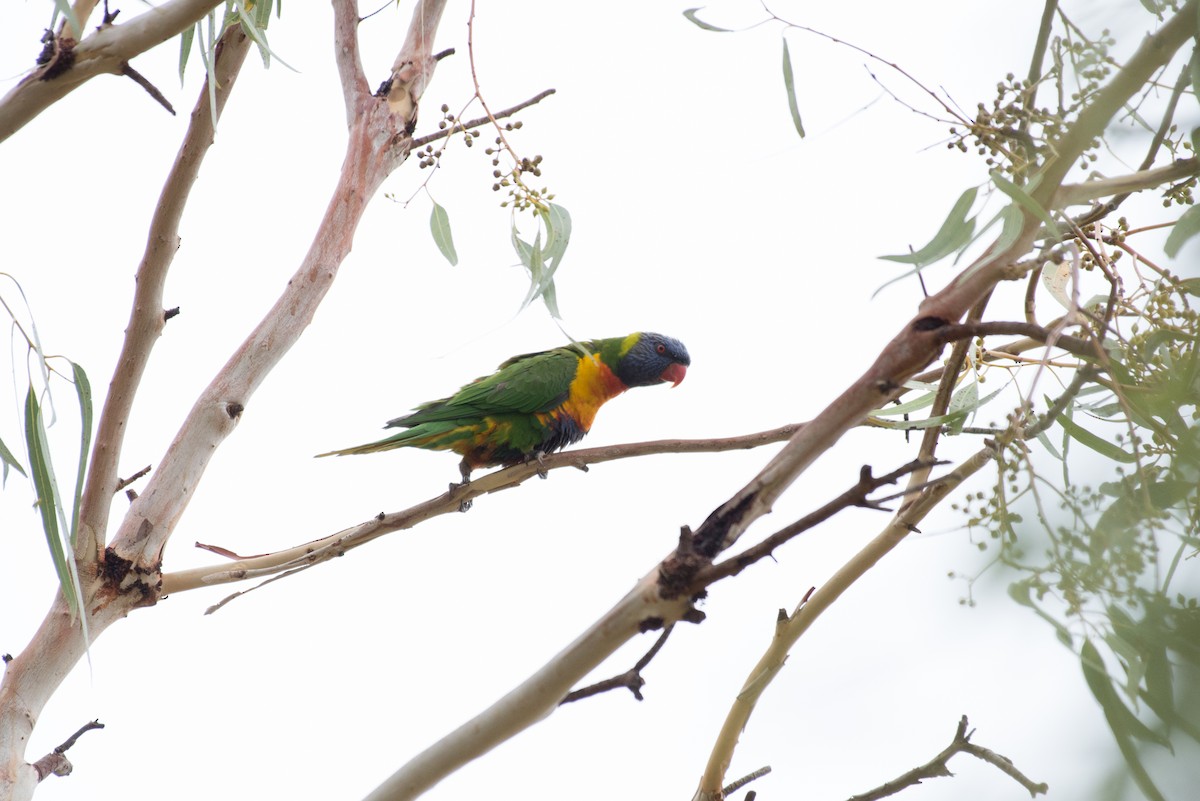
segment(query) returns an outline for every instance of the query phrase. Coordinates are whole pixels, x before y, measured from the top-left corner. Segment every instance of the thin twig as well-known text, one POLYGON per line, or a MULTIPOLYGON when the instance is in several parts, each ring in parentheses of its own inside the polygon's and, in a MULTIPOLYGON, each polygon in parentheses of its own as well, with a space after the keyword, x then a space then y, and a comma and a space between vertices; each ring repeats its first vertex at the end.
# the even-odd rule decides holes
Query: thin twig
POLYGON ((149 95, 169 112, 173 117, 177 114, 170 103, 157 87, 156 87, 146 78, 137 71, 127 62, 123 62, 121 66, 121 74, 130 78, 145 90, 149 95))
POLYGON ((1006 758, 986 748, 971 743, 970 738, 975 731, 967 732, 968 720, 965 714, 960 720, 952 743, 931 760, 868 792, 850 797, 849 801, 878 801, 926 779, 953 776, 947 765, 949 759, 959 753, 967 753, 993 765, 1012 777, 1034 796, 1048 792, 1047 783, 1035 783, 1026 777, 1006 758))
MULTIPOLYGON (((893 484, 902 477, 915 471, 928 469, 932 464, 918 458, 883 476, 873 477, 869 466, 864 466, 855 485, 816 510, 765 538, 760 542, 733 557, 699 570, 688 587, 687 592, 694 594, 720 580, 737 575, 747 567, 772 554, 777 548, 802 533, 815 527, 841 511, 854 506, 879 509, 878 504, 867 499, 870 493, 883 486, 893 484)), ((919 491, 922 485, 905 492, 919 491)))
POLYGON ((725 786, 722 790, 722 796, 727 798, 734 792, 755 780, 769 774, 772 769, 769 765, 760 768, 736 780, 725 786))
POLYGON ((148 465, 127 478, 119 480, 114 490, 114 494, 120 491, 146 475, 151 471, 153 465, 148 465))
POLYGON ((673 630, 673 623, 666 626, 652 647, 637 661, 633 667, 621 674, 577 690, 573 690, 564 697, 560 706, 590 697, 621 687, 628 688, 638 701, 644 700, 640 689, 646 684, 640 673, 653 659, 661 649, 673 630))
POLYGON ((992 335, 1023 335, 1042 342, 1048 346, 1060 348, 1082 358, 1095 360, 1102 357, 1102 351, 1094 342, 1080 338, 1061 334, 1056 336, 1054 330, 1025 322, 1010 322, 999 321, 986 323, 968 323, 947 325, 939 329, 939 336, 946 342, 992 335))
POLYGON ((528 107, 538 103, 547 97, 556 93, 556 89, 550 88, 512 107, 496 113, 493 119, 485 116, 464 123, 458 124, 443 130, 414 139, 412 143, 412 149, 416 150, 425 145, 445 138, 454 133, 478 128, 493 121, 506 118, 528 107))
POLYGON ((82 735, 88 731, 105 728, 105 726, 97 720, 93 720, 84 725, 51 752, 33 763, 32 767, 35 771, 40 782, 50 775, 64 776, 70 774, 72 770, 71 762, 65 757, 65 752, 71 748, 82 735))

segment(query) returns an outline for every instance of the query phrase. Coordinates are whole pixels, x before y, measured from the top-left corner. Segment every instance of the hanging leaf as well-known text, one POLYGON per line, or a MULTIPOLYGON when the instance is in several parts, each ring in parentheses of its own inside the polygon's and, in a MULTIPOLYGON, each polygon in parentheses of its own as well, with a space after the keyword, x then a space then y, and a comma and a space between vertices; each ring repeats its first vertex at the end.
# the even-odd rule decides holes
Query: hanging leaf
POLYGON ((730 32, 732 30, 715 26, 698 18, 697 13, 705 7, 695 7, 683 10, 683 15, 690 21, 701 29, 714 32, 730 32))
POLYGON ((978 188, 972 187, 962 193, 937 233, 929 243, 913 253, 881 256, 882 259, 907 264, 914 264, 924 266, 932 264, 965 246, 971 240, 976 224, 975 218, 968 216, 977 196, 978 188))
POLYGON ((457 266, 458 258, 453 241, 448 214, 445 209, 434 201, 430 221, 431 232, 435 243, 441 253, 452 266, 457 266))
POLYGON ((59 16, 65 17, 70 24, 70 30, 65 33, 72 36, 74 32, 80 32, 77 38, 82 39, 85 34, 82 29, 72 3, 68 0, 54 0, 54 10, 52 17, 50 28, 53 29, 59 16))
POLYGON ((795 127, 800 137, 804 138, 805 134, 798 107, 798 102, 795 90, 793 70, 787 40, 783 38, 783 75, 790 113, 795 127))
POLYGON ((23 476, 29 477, 22 466, 2 440, 0 440, 0 487, 6 483, 10 467, 15 469, 23 476))
MULTIPOLYGON (((1058 227, 1050 214, 1024 189, 1009 181, 1002 176, 998 170, 991 170, 989 174, 994 185, 1013 200, 1040 220, 1051 230, 1056 238, 1061 238, 1058 227)), ((1035 184, 1031 182, 1030 189, 1035 184)))
POLYGON ((1098 651, 1090 640, 1085 640, 1081 650, 1081 662, 1086 682, 1093 695, 1099 703, 1119 748, 1137 785, 1150 801, 1166 801, 1154 784, 1141 761, 1138 749, 1133 741, 1134 737, 1158 743, 1170 748, 1169 740, 1145 726, 1121 701, 1104 666, 1098 651))
POLYGON ((92 437, 92 426, 93 412, 91 387, 85 371, 80 365, 72 363, 74 382, 80 407, 81 433, 80 451, 70 533, 70 542, 73 546, 77 541, 81 500, 92 437))
POLYGON ((66 533, 66 521, 53 472, 44 424, 34 388, 30 387, 27 393, 25 408, 26 437, 31 475, 38 500, 38 508, 47 542, 64 597, 73 616, 79 613, 81 592, 73 554, 68 549, 64 539, 66 533))
POLYGON ((181 85, 181 88, 184 83, 184 79, 186 67, 193 45, 196 29, 196 25, 192 25, 183 30, 180 36, 180 51, 178 68, 181 85))
POLYGON ((1192 206, 1178 219, 1167 238, 1163 251, 1171 258, 1175 258, 1184 244, 1200 232, 1200 206, 1192 206))
POLYGON ((868 416, 875 417, 883 417, 907 414, 931 406, 936 397, 936 392, 927 392, 913 400, 899 404, 887 406, 870 412, 868 416))
POLYGON ((1058 263, 1048 263, 1042 268, 1041 275, 1042 284, 1056 301, 1067 310, 1071 310, 1073 306, 1071 295, 1066 291, 1072 282, 1073 268, 1070 262, 1065 261, 1058 263))
POLYGON ((234 4, 235 10, 244 30, 251 38, 259 49, 265 67, 269 67, 271 57, 273 57, 286 67, 295 72, 299 72, 270 49, 267 40, 265 20, 269 20, 270 6, 266 4, 265 13, 257 13, 253 16, 246 11, 244 2, 237 0, 234 4))
POLYGON ((1071 419, 1068 414, 1065 413, 1056 418, 1056 421, 1070 437, 1112 460, 1123 463, 1132 463, 1136 461, 1136 457, 1118 446, 1080 426, 1071 419))

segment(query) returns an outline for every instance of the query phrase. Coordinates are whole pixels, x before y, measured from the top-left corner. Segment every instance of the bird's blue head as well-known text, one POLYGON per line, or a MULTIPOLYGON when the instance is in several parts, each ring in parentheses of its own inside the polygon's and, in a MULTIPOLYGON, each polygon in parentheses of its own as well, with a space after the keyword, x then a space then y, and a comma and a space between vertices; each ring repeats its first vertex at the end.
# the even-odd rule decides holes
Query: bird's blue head
POLYGON ((676 339, 656 333, 646 332, 628 336, 623 343, 623 349, 617 365, 616 374, 627 387, 647 386, 667 382, 677 385, 684 379, 690 360, 686 347, 676 339))

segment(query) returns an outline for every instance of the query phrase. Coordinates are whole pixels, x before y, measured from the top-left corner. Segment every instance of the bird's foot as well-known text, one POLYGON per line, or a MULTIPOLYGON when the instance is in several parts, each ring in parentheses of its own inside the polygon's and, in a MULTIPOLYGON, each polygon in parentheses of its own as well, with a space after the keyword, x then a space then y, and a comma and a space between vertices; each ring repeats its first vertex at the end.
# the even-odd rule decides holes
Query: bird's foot
POLYGON ((545 454, 543 451, 537 450, 533 455, 539 466, 537 474, 540 478, 544 480, 548 478, 548 471, 546 468, 544 458, 545 454))
POLYGON ((470 510, 473 504, 473 499, 465 499, 460 502, 458 510, 461 513, 465 513, 470 510))

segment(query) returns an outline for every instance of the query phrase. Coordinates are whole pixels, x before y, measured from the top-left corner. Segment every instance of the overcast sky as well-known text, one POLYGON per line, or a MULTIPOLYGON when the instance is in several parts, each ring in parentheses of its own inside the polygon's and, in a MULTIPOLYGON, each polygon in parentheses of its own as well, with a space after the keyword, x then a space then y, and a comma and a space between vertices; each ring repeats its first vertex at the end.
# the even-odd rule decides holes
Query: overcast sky
MULTIPOLYGON (((525 125, 512 139, 519 151, 544 157, 542 184, 574 215, 573 237, 557 281, 565 328, 579 339, 655 330, 680 338, 692 353, 688 380, 674 390, 652 387, 614 400, 599 416, 586 446, 663 437, 733 436, 811 418, 864 369, 915 309, 921 288, 912 280, 873 294, 898 268, 876 258, 922 245, 932 236, 962 189, 987 179, 982 162, 945 148, 946 128, 904 107, 880 86, 933 113, 927 98, 895 72, 861 54, 798 31, 788 35, 808 138, 801 140, 790 122, 781 74, 780 27, 710 34, 687 22, 683 3, 481 3, 474 32, 480 83, 491 107, 504 109, 549 87, 558 94, 518 116, 525 125)), ((38 799, 114 798, 136 786, 182 801, 215 797, 360 798, 404 761, 500 697, 600 616, 692 526, 742 486, 775 451, 659 457, 559 472, 516 490, 478 500, 469 514, 440 517, 202 614, 231 590, 189 591, 113 626, 43 714, 28 755, 43 755, 88 719, 108 728, 88 735, 70 753, 76 772, 45 781, 38 799)), ((454 142, 427 191, 449 211, 460 263, 440 257, 428 231, 430 198, 420 186, 429 173, 408 163, 387 182, 360 225, 351 257, 303 339, 249 403, 235 434, 219 450, 165 554, 167 570, 217 562, 193 543, 214 543, 248 555, 308 541, 443 492, 457 478, 456 457, 406 450, 355 458, 312 460, 313 454, 374 439, 381 425, 419 403, 448 393, 513 354, 558 345, 564 338, 541 307, 517 313, 525 282, 483 151, 454 142)), ((1049 627, 1006 599, 997 572, 976 586, 977 607, 948 572, 975 574, 987 559, 947 509, 855 586, 804 638, 749 724, 730 779, 769 764, 775 771, 752 786, 762 799, 845 799, 927 760, 949 743, 960 714, 969 714, 977 740, 1048 783, 1055 799, 1091 798, 1098 765, 1118 757, 1074 657, 1049 627)), ((333 62, 328 4, 287 3, 270 31, 277 64, 250 54, 183 221, 165 304, 181 307, 157 346, 128 431, 122 475, 156 464, 196 396, 270 306, 310 244, 341 164, 345 121, 333 62)), ((176 105, 172 118, 130 80, 98 78, 47 111, 0 147, 0 269, 19 279, 48 353, 64 354, 85 367, 100 398, 115 366, 149 218, 204 74, 195 55, 180 89, 175 41, 133 62, 176 105)), ((792 608, 887 522, 862 510, 843 515, 712 592, 702 626, 682 625, 648 670, 645 702, 614 692, 560 712, 457 774, 427 798, 689 798, 732 697, 771 638, 777 608, 792 608)), ((879 54, 967 109, 991 100, 997 80, 1026 70, 1042 2, 1017 0, 982 16, 974 3, 781 3, 776 12, 879 54)), ((18 653, 50 604, 56 580, 26 482, 13 476, 0 496, 0 652, 18 653)), ((879 473, 911 455, 897 434, 853 431, 751 531, 759 537, 850 486, 862 463, 879 473)), ((467 63, 465 2, 450 2, 436 45, 455 48, 426 92, 418 133, 434 130, 442 103, 459 110, 473 93, 467 63)), ((25 1, 0 28, 0 78, 6 91, 34 61, 49 4, 25 1)), ((906 800, 1026 796, 1016 784, 964 756, 951 766, 960 775, 911 789, 906 800)), ((367 75, 381 82, 407 28, 410 5, 390 6, 362 26, 367 75)), ((18 342, 12 389, 0 394, 0 437, 16 451, 22 445, 16 405, 24 397, 24 353, 18 342)), ((63 415, 53 434, 61 478, 75 460, 74 400, 68 386, 55 389, 63 415)), ((735 26, 762 14, 752 2, 711 8, 706 20, 735 26)), ((637 639, 596 677, 626 670, 653 641, 637 639)), ((1093 8, 1107 26, 1136 23, 1136 42, 1146 15, 1093 8)), ((944 458, 971 453, 979 442, 947 440, 944 458)), ((948 264, 928 276, 932 290, 952 275, 948 264)))

